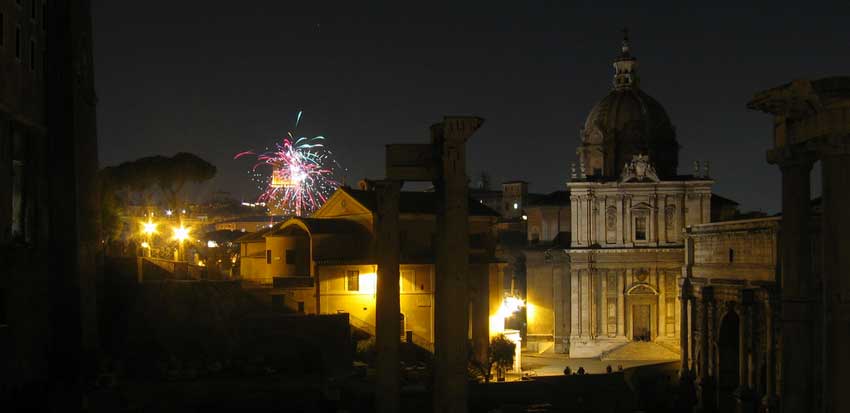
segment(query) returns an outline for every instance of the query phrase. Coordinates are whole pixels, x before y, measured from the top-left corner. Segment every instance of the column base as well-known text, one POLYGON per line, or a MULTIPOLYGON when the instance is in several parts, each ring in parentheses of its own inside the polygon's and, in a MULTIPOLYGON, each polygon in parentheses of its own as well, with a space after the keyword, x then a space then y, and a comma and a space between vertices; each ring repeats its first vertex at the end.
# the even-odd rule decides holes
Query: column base
POLYGON ((696 407, 694 408, 694 412, 701 413, 712 413, 716 412, 716 394, 714 382, 714 377, 707 377, 701 378, 697 384, 697 389, 698 401, 696 407))
POLYGON ((680 372, 679 385, 677 399, 677 407, 678 411, 691 411, 696 404, 696 390, 693 379, 689 371, 680 372))
POLYGON ((753 413, 755 410, 755 406, 754 395, 751 389, 747 387, 741 387, 733 393, 737 403, 737 413, 753 413))
POLYGON ((762 412, 767 413, 772 413, 780 411, 779 404, 779 398, 774 395, 765 395, 761 400, 762 412))

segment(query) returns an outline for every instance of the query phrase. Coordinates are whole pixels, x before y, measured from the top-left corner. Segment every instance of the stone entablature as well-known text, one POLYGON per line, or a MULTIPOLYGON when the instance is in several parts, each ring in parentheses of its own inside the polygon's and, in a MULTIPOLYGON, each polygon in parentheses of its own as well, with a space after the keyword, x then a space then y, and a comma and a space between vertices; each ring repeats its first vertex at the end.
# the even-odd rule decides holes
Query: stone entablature
POLYGON ((687 265, 693 277, 774 282, 777 269, 778 231, 781 220, 780 216, 760 219, 705 224, 694 226, 686 229, 685 235, 693 241, 689 249, 694 259, 687 265))
POLYGON ((575 181, 569 183, 572 216, 571 225, 571 248, 594 247, 609 248, 673 246, 682 244, 681 232, 685 227, 709 222, 711 210, 710 204, 712 179, 648 182, 623 182, 575 181))

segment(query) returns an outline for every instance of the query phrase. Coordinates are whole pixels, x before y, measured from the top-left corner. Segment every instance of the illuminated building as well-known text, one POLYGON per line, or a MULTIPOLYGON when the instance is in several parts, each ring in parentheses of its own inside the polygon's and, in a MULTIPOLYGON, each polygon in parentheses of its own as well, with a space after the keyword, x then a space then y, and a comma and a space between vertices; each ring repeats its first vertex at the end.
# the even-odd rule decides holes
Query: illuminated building
MULTIPOLYGON (((376 199, 373 190, 342 187, 336 191, 323 206, 308 218, 295 217, 269 228, 236 239, 241 245, 241 274, 243 281, 266 288, 273 302, 294 311, 312 314, 348 313, 353 326, 371 335, 375 332, 375 291, 377 271, 374 230, 376 199)), ((402 338, 433 351, 434 336, 434 290, 435 282, 434 247, 436 228, 436 194, 428 192, 402 192, 400 202, 399 235, 401 251, 400 284, 402 338)), ((471 313, 487 315, 471 322, 489 326, 491 317, 497 313, 502 301, 502 288, 499 274, 503 265, 494 256, 495 240, 493 228, 499 214, 476 202, 470 202, 470 269, 471 305, 487 309, 471 313)))

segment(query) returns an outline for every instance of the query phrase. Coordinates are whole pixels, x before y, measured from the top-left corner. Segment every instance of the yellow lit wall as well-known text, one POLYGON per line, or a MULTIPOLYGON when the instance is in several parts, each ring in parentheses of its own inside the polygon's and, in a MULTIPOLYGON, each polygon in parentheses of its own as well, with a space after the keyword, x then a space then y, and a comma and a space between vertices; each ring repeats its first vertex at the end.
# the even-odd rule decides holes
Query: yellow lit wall
MULTIPOLYGON (((349 313, 351 324, 371 334, 375 334, 375 309, 376 265, 321 265, 319 269, 320 300, 319 305, 321 314, 349 313), (359 270, 359 291, 348 291, 346 273, 351 270, 359 270)), ((412 332, 414 343, 433 351, 433 265, 400 265, 400 309, 405 318, 404 329, 412 332)))

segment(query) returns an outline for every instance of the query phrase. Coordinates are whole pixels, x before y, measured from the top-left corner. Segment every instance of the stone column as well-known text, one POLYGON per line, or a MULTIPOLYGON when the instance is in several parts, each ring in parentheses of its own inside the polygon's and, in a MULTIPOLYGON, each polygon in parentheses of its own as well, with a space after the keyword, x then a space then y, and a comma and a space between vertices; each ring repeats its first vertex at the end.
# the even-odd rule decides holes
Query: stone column
POLYGON ((690 282, 687 278, 683 278, 681 287, 680 288, 680 301, 682 318, 680 316, 680 345, 681 349, 680 362, 680 379, 682 379, 690 376, 689 359, 688 335, 690 330, 688 322, 689 320, 687 316, 688 310, 688 305, 690 286, 690 282))
POLYGON ((847 350, 847 345, 850 341, 850 275, 850 191, 846 188, 850 180, 850 148, 845 141, 850 141, 850 137, 844 137, 843 142, 832 146, 830 153, 825 154, 822 160, 823 188, 823 216, 822 235, 823 257, 824 355, 823 360, 824 374, 823 381, 824 412, 850 412, 850 400, 847 393, 847 386, 850 381, 850 355, 847 350))
POLYGON ((739 413, 745 413, 754 411, 753 396, 752 392, 753 386, 750 368, 750 361, 752 354, 752 350, 751 345, 754 328, 753 323, 753 290, 741 290, 741 309, 742 315, 739 325, 739 387, 736 391, 737 408, 739 413))
POLYGON ((713 329, 715 316, 713 287, 702 287, 701 292, 701 307, 702 312, 701 316, 700 341, 700 373, 698 383, 698 404, 695 411, 702 412, 714 412, 716 409, 716 399, 714 371, 715 366, 713 329))
POLYGON ((694 405, 696 397, 693 379, 693 375, 689 365, 689 360, 690 356, 688 342, 689 333, 692 328, 689 324, 689 318, 686 316, 688 312, 688 304, 691 293, 691 286, 688 278, 683 278, 679 296, 681 308, 680 327, 680 341, 681 353, 680 358, 679 387, 679 399, 678 407, 683 411, 690 411, 694 405))
POLYGON ((400 187, 399 181, 375 181, 375 193, 377 200, 377 212, 375 221, 376 249, 378 263, 376 287, 376 351, 377 355, 376 376, 376 412, 398 412, 400 407, 399 394, 400 372, 399 344, 401 335, 399 318, 400 314, 399 267, 400 256, 399 245, 399 209, 400 187))
POLYGON ((766 345, 765 352, 766 374, 765 393, 762 399, 762 405, 765 413, 773 413, 779 411, 778 406, 778 399, 776 396, 776 375, 775 334, 774 312, 775 302, 774 293, 769 289, 764 296, 766 296, 764 305, 765 313, 765 335, 766 345))
POLYGON ((795 158, 781 160, 780 165, 782 176, 782 193, 781 250, 782 332, 782 388, 780 392, 783 396, 782 411, 790 413, 807 411, 816 405, 812 361, 817 350, 813 326, 815 320, 814 309, 815 305, 814 288, 811 272, 810 239, 809 233, 810 199, 810 172, 812 165, 811 160, 795 158))
POLYGON ((470 117, 446 117, 444 121, 432 126, 432 140, 440 154, 440 178, 434 181, 435 188, 439 201, 437 218, 438 244, 437 248, 435 306, 435 340, 433 408, 435 412, 459 413, 467 411, 467 367, 469 315, 468 277, 469 265, 468 190, 466 170, 465 142, 482 123, 482 119, 470 117))

